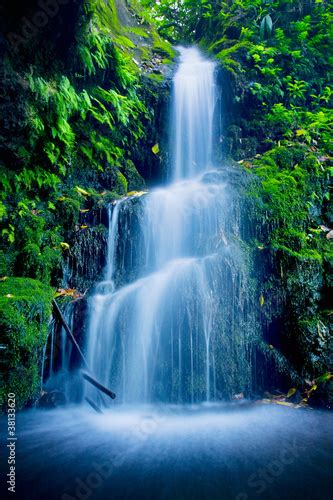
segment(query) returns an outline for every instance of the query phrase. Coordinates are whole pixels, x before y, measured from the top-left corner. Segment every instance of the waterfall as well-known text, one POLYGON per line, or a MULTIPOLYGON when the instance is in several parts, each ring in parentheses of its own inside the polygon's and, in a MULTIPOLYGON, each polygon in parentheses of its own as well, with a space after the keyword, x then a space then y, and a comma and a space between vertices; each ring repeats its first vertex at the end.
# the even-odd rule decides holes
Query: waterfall
MULTIPOLYGON (((69 400, 73 399, 76 391, 75 382, 73 375, 70 371, 71 367, 71 358, 73 354, 72 344, 68 338, 63 325, 53 320, 51 326, 49 338, 44 349, 42 363, 42 377, 41 384, 47 391, 52 390, 60 390, 65 393, 69 400)), ((73 330, 74 318, 74 303, 68 302, 63 309, 63 315, 69 327, 73 330)))
POLYGON ((176 180, 186 177, 190 177, 207 168, 211 162, 213 118, 215 99, 215 90, 214 79, 215 63, 203 58, 196 48, 185 49, 180 47, 180 63, 173 82, 173 106, 171 126, 172 126, 171 135, 174 148, 172 146, 173 168, 172 176, 176 180))
POLYGON ((212 140, 214 101, 214 63, 204 58, 196 48, 181 48, 179 68, 174 77, 173 108, 171 123, 170 146, 173 160, 170 184, 155 189, 143 196, 126 198, 117 202, 109 210, 108 258, 104 281, 97 286, 90 300, 90 321, 87 348, 88 363, 95 377, 116 392, 120 402, 141 403, 158 401, 179 403, 205 401, 229 396, 234 392, 249 389, 251 382, 251 365, 250 338, 255 328, 250 306, 248 263, 240 242, 241 224, 234 191, 228 184, 224 170, 212 169, 212 140))

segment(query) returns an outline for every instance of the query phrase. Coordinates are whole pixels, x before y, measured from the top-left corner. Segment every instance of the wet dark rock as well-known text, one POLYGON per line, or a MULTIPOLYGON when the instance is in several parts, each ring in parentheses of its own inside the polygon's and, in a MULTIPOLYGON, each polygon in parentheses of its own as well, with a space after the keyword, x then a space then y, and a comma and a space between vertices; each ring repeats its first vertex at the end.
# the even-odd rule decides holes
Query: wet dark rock
POLYGON ((67 402, 65 394, 62 391, 56 390, 53 391, 44 393, 40 398, 37 403, 37 406, 40 408, 48 409, 66 405, 67 402))
POLYGON ((247 171, 238 164, 234 162, 229 162, 222 167, 217 170, 205 173, 202 179, 204 183, 210 184, 228 183, 228 185, 234 185, 239 189, 243 185, 247 185, 250 179, 247 171))
POLYGON ((138 172, 134 164, 131 160, 127 160, 126 163, 123 168, 123 173, 125 176, 127 180, 128 184, 128 191, 137 191, 144 190, 145 188, 145 182, 143 178, 138 172))
POLYGON ((106 261, 107 247, 107 227, 103 224, 99 224, 95 226, 79 229, 75 235, 74 242, 70 252, 70 287, 78 290, 83 293, 101 278, 106 261))
POLYGON ((333 409, 333 384, 330 380, 329 382, 323 384, 313 391, 309 397, 308 402, 309 406, 316 408, 322 408, 333 409))
POLYGON ((292 396, 288 398, 288 401, 292 403, 298 404, 303 400, 303 396, 300 390, 296 390, 296 391, 292 396))

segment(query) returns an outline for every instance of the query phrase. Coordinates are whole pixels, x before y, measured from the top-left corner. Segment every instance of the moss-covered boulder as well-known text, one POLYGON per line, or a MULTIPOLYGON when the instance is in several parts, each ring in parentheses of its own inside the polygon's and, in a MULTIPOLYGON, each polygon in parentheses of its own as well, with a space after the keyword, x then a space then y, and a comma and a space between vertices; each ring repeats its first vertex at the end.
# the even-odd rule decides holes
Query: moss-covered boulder
POLYGON ((128 191, 140 191, 145 189, 146 187, 145 182, 143 178, 138 172, 135 165, 131 160, 127 160, 124 166, 123 171, 128 183, 127 187, 128 191))
POLYGON ((4 409, 6 402, 6 396, 8 392, 15 393, 17 408, 21 408, 33 400, 38 394, 40 386, 40 367, 42 350, 47 337, 48 325, 51 315, 53 289, 36 280, 25 278, 2 278, 0 282, 0 347, 1 351, 0 366, 0 407, 4 409))

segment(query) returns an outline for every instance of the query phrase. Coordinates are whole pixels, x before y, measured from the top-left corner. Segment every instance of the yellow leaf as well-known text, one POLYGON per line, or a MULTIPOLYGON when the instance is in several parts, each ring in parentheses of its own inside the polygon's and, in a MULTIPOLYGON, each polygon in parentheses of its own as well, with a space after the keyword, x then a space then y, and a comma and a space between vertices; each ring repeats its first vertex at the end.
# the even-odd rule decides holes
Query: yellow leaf
POLYGON ((88 226, 86 225, 81 225, 80 228, 83 229, 88 228, 88 226))
POLYGON ((2 277, 0 278, 0 282, 6 281, 8 279, 7 276, 2 277))
POLYGON ((70 245, 69 244, 65 242, 61 242, 60 244, 61 246, 64 250, 68 250, 70 249, 70 245))
POLYGON ((296 136, 299 137, 304 136, 306 134, 306 130, 302 129, 298 129, 297 131, 296 129, 296 136))
POLYGON ((71 297, 75 299, 81 298, 83 295, 75 289, 67 289, 59 288, 55 294, 55 298, 67 296, 67 297, 71 297))
POLYGON ((82 213, 86 213, 89 212, 89 209, 80 209, 81 214, 82 213))
POLYGON ((127 193, 127 196, 134 196, 138 197, 143 195, 147 193, 147 191, 132 191, 127 193))
POLYGON ((77 192, 85 196, 89 196, 90 194, 90 193, 83 189, 78 186, 76 186, 76 188, 77 192))
POLYGON ((15 296, 11 294, 6 294, 8 295, 4 295, 8 298, 11 298, 15 296))
POLYGON ((156 143, 152 148, 152 152, 157 155, 159 152, 160 151, 158 143, 156 143))
POLYGON ((308 394, 309 394, 317 389, 317 385, 315 383, 310 389, 308 392, 308 394))
POLYGON ((289 407, 294 407, 296 406, 292 403, 281 401, 275 401, 275 404, 277 404, 289 407))
POLYGON ((287 398, 289 398, 295 394, 297 390, 296 388, 293 388, 289 389, 289 390, 287 394, 287 398))
POLYGON ((263 303, 265 303, 263 294, 261 294, 259 298, 259 303, 261 307, 265 304, 263 303))

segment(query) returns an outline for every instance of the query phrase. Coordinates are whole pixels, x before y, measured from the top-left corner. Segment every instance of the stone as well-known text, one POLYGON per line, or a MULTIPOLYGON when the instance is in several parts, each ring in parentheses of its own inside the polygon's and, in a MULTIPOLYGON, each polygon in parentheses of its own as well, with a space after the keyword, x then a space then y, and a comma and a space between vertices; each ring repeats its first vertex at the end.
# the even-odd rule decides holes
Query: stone
POLYGON ((48 409, 66 405, 67 401, 65 394, 62 391, 56 390, 48 392, 44 392, 37 402, 37 406, 40 408, 48 409))

